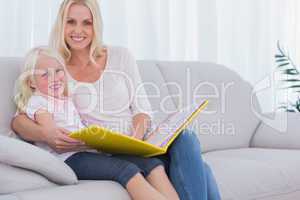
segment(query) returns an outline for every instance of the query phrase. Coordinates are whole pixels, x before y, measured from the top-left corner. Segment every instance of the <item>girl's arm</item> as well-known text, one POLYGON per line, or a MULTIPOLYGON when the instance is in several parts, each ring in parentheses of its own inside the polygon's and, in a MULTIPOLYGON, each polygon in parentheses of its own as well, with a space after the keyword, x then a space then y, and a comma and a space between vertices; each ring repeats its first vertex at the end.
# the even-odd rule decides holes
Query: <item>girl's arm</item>
POLYGON ((145 134, 150 125, 150 118, 147 114, 143 113, 138 113, 140 114, 136 114, 133 118, 133 134, 132 136, 138 139, 143 140, 145 134))

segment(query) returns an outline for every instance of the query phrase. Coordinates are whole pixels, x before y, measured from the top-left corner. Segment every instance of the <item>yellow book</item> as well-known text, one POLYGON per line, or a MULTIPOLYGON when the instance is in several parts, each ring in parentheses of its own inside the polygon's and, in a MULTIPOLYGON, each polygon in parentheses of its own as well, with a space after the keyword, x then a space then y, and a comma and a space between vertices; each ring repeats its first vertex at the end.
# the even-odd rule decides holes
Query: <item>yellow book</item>
POLYGON ((93 148, 107 153, 116 154, 127 154, 148 157, 164 154, 166 153, 168 148, 177 137, 193 120, 206 106, 209 102, 206 100, 199 105, 189 107, 175 112, 171 114, 164 120, 151 132, 147 136, 143 141, 121 133, 110 130, 106 128, 95 125, 92 125, 70 134, 70 137, 84 141, 87 145, 93 148))

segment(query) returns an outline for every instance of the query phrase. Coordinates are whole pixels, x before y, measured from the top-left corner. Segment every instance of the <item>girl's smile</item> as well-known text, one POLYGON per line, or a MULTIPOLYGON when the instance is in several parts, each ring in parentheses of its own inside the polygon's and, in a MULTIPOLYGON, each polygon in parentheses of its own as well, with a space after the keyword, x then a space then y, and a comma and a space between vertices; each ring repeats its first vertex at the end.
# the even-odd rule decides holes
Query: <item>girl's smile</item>
POLYGON ((66 80, 64 68, 63 67, 56 59, 52 58, 42 55, 41 54, 37 61, 36 68, 34 71, 34 76, 33 80, 31 80, 30 84, 31 88, 35 89, 36 92, 39 92, 45 95, 52 96, 56 98, 61 98, 64 96, 64 92, 66 84, 66 80))

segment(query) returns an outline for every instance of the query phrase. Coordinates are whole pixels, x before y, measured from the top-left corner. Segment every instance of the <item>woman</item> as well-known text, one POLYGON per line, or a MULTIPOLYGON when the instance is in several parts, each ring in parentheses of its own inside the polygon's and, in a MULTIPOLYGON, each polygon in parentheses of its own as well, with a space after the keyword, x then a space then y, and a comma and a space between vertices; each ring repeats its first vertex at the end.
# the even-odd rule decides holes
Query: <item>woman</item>
MULTIPOLYGON (((59 51, 66 61, 68 74, 70 80, 69 85, 69 90, 73 97, 75 104, 86 124, 97 124, 115 129, 131 134, 138 139, 142 139, 151 121, 151 117, 149 113, 150 107, 149 101, 144 98, 130 98, 134 92, 129 88, 124 87, 127 83, 124 77, 135 87, 142 82, 134 59, 126 49, 117 47, 103 46, 102 39, 102 31, 100 11, 96 0, 65 0, 62 4, 50 40, 50 45, 59 51)), ((190 131, 185 130, 176 140, 169 149, 167 156, 160 156, 159 158, 164 161, 171 181, 179 195, 180 199, 187 200, 216 199, 220 199, 216 183, 208 166, 203 163, 200 152, 200 146, 195 134, 190 131)), ((13 129, 23 138, 30 141, 41 141, 46 143, 58 152, 65 152, 78 151, 86 149, 85 145, 78 141, 67 137, 68 133, 65 129, 46 130, 36 124, 21 114, 12 121, 13 129)), ((76 158, 72 161, 76 164, 76 158)), ((144 88, 141 93, 145 94, 144 88)))
MULTIPOLYGON (((84 127, 79 114, 73 103, 72 99, 68 97, 66 73, 63 59, 54 49, 47 47, 38 47, 31 50, 25 60, 22 75, 18 81, 15 100, 18 110, 25 113, 32 120, 46 129, 52 130, 61 127, 69 131, 75 131, 84 127)), ((85 152, 69 152, 58 154, 46 144, 36 142, 35 145, 51 153, 63 161, 71 167, 79 179, 84 180, 86 179, 91 180, 107 179, 116 181, 125 187, 134 200, 141 200, 153 198, 163 200, 167 199, 174 200, 179 199, 177 194, 171 183, 165 171, 163 162, 157 158, 145 158, 133 156, 115 155, 109 155, 101 154, 94 150, 90 150, 85 152)))

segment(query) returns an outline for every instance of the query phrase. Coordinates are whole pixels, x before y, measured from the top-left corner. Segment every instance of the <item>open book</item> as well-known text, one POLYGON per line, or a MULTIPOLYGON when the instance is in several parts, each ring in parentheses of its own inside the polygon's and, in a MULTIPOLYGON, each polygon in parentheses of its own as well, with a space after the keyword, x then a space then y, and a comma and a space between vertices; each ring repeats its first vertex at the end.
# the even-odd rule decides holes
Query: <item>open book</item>
POLYGON ((70 137, 84 141, 87 145, 93 148, 107 153, 118 154, 124 154, 137 155, 141 156, 148 157, 159 155, 166 153, 168 148, 171 144, 177 137, 181 133, 183 129, 187 127, 200 112, 205 108, 208 103, 207 99, 199 105, 193 105, 175 112, 171 114, 154 128, 153 131, 148 134, 146 138, 142 141, 121 133, 110 130, 106 128, 100 127, 96 125, 92 125, 70 134, 70 137))

